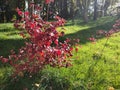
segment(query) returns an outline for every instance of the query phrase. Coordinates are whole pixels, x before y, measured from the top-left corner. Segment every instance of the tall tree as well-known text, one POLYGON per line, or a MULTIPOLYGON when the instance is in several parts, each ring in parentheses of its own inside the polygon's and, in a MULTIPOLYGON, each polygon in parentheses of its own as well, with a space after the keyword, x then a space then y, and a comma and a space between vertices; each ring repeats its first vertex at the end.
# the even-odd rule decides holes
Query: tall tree
POLYGON ((68 14, 69 16, 68 11, 68 2, 67 4, 68 0, 60 0, 60 16, 64 18, 68 18, 68 14))
POLYGON ((94 13, 93 20, 97 20, 97 15, 98 17, 97 11, 97 7, 98 9, 97 4, 97 0, 94 0, 94 13))
POLYGON ((80 2, 82 6, 82 10, 84 21, 86 24, 88 21, 88 11, 91 0, 80 0, 80 2))
POLYGON ((74 0, 71 0, 70 5, 70 15, 72 19, 73 24, 74 22, 74 15, 75 11, 74 8, 75 10, 75 5, 74 0))

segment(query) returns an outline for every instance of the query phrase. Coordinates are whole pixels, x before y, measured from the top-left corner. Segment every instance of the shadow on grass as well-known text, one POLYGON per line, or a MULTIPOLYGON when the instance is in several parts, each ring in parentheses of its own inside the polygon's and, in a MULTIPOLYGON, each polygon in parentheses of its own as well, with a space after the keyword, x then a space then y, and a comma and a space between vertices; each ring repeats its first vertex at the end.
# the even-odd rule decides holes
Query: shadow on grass
POLYGON ((16 51, 17 52, 20 47, 24 46, 24 44, 25 40, 21 39, 9 39, 5 40, 0 40, 0 56, 8 57, 9 53, 10 55, 10 50, 12 50, 12 49, 16 51))
MULTIPOLYGON (((65 35, 66 36, 62 39, 67 38, 69 38, 76 39, 76 38, 80 39, 80 43, 83 44, 85 44, 90 41, 87 39, 90 38, 92 36, 96 36, 97 31, 102 30, 108 31, 113 27, 111 26, 115 23, 113 21, 111 22, 106 23, 102 25, 97 24, 99 25, 97 26, 86 29, 81 30, 77 32, 65 35)), ((105 36, 101 37, 98 39, 104 38, 104 37, 105 36)))
MULTIPOLYGON (((79 43, 84 44, 90 41, 87 39, 93 35, 96 35, 96 32, 99 30, 109 30, 111 29, 113 24, 114 24, 115 18, 110 19, 112 20, 106 21, 111 18, 109 17, 107 18, 103 18, 93 22, 91 22, 87 24, 81 23, 83 22, 78 20, 79 23, 76 25, 85 26, 91 26, 91 28, 81 30, 77 32, 65 35, 65 38, 74 38, 72 39, 77 38, 79 38, 81 42, 79 43)), ((0 40, 0 56, 2 55, 6 57, 7 56, 10 54, 10 50, 13 49, 16 51, 22 46, 24 45, 24 41, 26 40, 20 39, 9 39, 7 40, 0 40)), ((10 35, 18 34, 19 33, 14 31, 18 31, 14 28, 10 27, 1 27, 0 30, 0 32, 11 32, 7 35, 9 36, 10 35)), ((73 24, 69 23, 68 22, 68 27, 70 24, 70 26, 73 24)), ((102 37, 100 38, 105 38, 103 37, 102 37)))
POLYGON ((0 28, 0 32, 11 32, 18 31, 14 28, 9 27, 5 28, 0 28))
POLYGON ((8 36, 19 35, 20 35, 20 32, 12 32, 8 34, 6 35, 8 36))

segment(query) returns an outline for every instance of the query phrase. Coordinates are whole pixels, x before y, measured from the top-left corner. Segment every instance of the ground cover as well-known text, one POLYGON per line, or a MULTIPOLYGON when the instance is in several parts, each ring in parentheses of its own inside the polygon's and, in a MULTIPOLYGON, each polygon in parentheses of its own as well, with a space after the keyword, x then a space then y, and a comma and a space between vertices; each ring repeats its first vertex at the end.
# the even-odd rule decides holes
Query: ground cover
MULTIPOLYGON (((5 65, 1 65, 0 70, 0 86, 1 90, 6 86, 7 86, 7 90, 13 90, 12 87, 16 90, 15 87, 18 90, 21 90, 21 87, 27 88, 36 90, 36 88, 39 88, 39 90, 50 90, 51 87, 52 89, 53 90, 106 90, 110 90, 110 88, 120 89, 120 62, 119 64, 120 56, 120 33, 116 33, 112 35, 109 39, 105 37, 102 37, 97 40, 96 43, 92 43, 87 39, 90 37, 96 35, 97 30, 110 30, 110 29, 114 23, 115 19, 114 17, 107 17, 103 18, 98 19, 100 20, 94 21, 89 22, 91 23, 85 24, 78 20, 76 20, 74 24, 70 21, 65 25, 65 38, 79 38, 80 40, 80 44, 78 52, 74 52, 74 56, 71 59, 73 66, 72 66, 68 68, 62 68, 60 69, 56 68, 52 68, 48 66, 37 76, 32 78, 34 82, 34 85, 32 81, 30 84, 30 80, 23 78, 17 83, 13 85, 14 84, 9 82, 11 82, 8 77, 11 73, 11 69, 9 66, 5 65)), ((14 48, 17 52, 17 49, 24 45, 24 41, 20 35, 19 37, 19 31, 14 28, 13 27, 11 23, 7 23, 9 24, 0 24, 0 56, 2 55, 6 56, 8 55, 10 50, 14 48)))

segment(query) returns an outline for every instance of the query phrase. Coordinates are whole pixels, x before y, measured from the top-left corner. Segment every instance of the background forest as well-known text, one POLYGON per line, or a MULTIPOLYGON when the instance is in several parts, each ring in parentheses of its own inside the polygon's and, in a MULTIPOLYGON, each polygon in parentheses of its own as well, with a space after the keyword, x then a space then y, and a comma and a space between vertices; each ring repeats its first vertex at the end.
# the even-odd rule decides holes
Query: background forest
MULTIPOLYGON (((44 2, 44 0, 32 0, 33 3, 37 4, 37 5, 42 7, 43 10, 41 10, 40 14, 43 18, 46 17, 46 13, 48 14, 48 18, 54 18, 52 17, 56 14, 65 19, 71 19, 74 23, 74 19, 79 18, 83 20, 87 23, 88 21, 92 19, 93 20, 98 20, 96 19, 105 16, 119 16, 120 12, 120 6, 119 0, 54 0, 54 2, 47 5, 44 2)), ((23 10, 24 11, 28 11, 30 6, 27 5, 30 3, 30 0, 1 0, 0 3, 1 21, 5 21, 4 20, 6 16, 7 21, 11 21, 15 16, 18 18, 20 18, 16 15, 16 11, 15 10, 17 7, 23 10), (4 14, 6 15, 1 15, 4 14)))

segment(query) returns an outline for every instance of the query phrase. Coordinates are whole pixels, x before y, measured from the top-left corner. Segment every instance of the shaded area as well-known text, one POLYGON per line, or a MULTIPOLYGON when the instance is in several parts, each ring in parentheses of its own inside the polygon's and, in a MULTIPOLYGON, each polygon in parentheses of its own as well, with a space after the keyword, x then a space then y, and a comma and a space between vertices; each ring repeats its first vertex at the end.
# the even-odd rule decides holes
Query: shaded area
POLYGON ((12 50, 12 49, 16 51, 17 52, 19 48, 23 46, 24 45, 24 41, 26 41, 20 37, 18 36, 20 35, 18 35, 20 31, 16 29, 13 27, 13 23, 8 23, 4 24, 5 23, 1 24, 0 25, 0 56, 8 57, 9 53, 10 55, 10 50, 12 50))
POLYGON ((18 35, 21 33, 17 32, 13 32, 8 34, 7 35, 7 36, 11 36, 19 34, 18 35))
POLYGON ((19 48, 23 46, 25 41, 26 40, 20 39, 10 39, 6 40, 0 40, 0 56, 5 56, 6 57, 10 54, 10 50, 12 50, 12 49, 16 51, 17 52, 19 48))
MULTIPOLYGON (((101 23, 103 22, 104 24, 102 24, 101 25, 99 24, 98 25, 95 23, 95 25, 90 23, 90 24, 86 24, 92 27, 87 29, 80 30, 74 33, 71 33, 66 35, 66 34, 64 38, 71 38, 74 39, 75 38, 76 39, 76 38, 79 38, 80 39, 80 43, 82 43, 82 44, 86 44, 87 42, 89 42, 88 38, 90 38, 91 36, 95 36, 96 37, 96 34, 99 30, 105 30, 105 31, 109 31, 111 29, 114 23, 114 21, 108 22, 107 23, 104 23, 104 21, 101 21, 101 23), (91 25, 92 25, 92 26, 91 25)), ((85 24, 80 24, 80 26, 86 25, 85 24)), ((104 36, 101 37, 99 39, 104 38, 104 36)), ((100 23, 100 22, 99 23, 100 23)), ((63 38, 62 39, 63 39, 63 38)))
POLYGON ((0 30, 1 34, 3 32, 13 32, 18 31, 14 28, 10 27, 5 27, 1 28, 0 26, 0 30))

